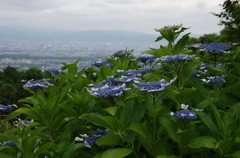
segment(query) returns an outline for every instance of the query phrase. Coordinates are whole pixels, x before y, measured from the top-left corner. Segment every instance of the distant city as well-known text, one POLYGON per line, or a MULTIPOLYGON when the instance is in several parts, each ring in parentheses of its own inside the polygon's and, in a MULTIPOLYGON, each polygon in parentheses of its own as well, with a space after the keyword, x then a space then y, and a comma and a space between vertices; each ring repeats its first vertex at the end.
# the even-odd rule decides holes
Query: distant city
POLYGON ((1 71, 8 66, 16 67, 18 71, 24 71, 30 68, 47 69, 59 69, 63 66, 61 62, 67 63, 77 61, 75 60, 80 60, 78 67, 82 68, 88 65, 91 61, 99 59, 103 59, 107 57, 118 50, 122 50, 126 49, 130 50, 134 49, 133 53, 136 57, 145 51, 150 49, 148 47, 155 48, 159 47, 159 43, 154 42, 155 38, 152 42, 103 42, 91 41, 87 42, 77 41, 40 41, 18 40, 0 40, 0 71, 1 71))

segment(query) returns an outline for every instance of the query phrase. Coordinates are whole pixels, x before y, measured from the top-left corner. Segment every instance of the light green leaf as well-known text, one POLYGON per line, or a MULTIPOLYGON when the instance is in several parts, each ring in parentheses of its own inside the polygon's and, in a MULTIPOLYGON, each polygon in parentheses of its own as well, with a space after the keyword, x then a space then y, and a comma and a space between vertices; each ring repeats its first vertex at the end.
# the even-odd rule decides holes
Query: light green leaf
POLYGON ((215 147, 216 146, 216 142, 217 142, 215 138, 208 136, 204 136, 202 137, 198 137, 191 140, 187 146, 194 149, 201 148, 203 147, 210 148, 210 149, 215 147))
POLYGON ((119 107, 109 107, 104 109, 102 109, 111 115, 114 116, 116 113, 119 107))

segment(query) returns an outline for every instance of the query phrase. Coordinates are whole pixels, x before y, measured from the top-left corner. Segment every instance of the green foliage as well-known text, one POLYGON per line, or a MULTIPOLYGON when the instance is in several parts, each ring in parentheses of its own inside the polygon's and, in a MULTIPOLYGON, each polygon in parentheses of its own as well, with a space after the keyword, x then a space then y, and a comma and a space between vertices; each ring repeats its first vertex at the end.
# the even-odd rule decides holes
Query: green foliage
POLYGON ((216 16, 221 19, 219 25, 223 25, 224 27, 224 28, 221 32, 221 33, 220 37, 223 42, 239 42, 240 36, 239 37, 240 31, 239 32, 240 24, 240 9, 239 0, 225 0, 223 4, 219 5, 221 6, 223 11, 219 13, 214 13, 212 14, 216 16))
MULTIPOLYGON (((10 113, 4 112, 8 116, 1 117, 1 124, 0 143, 9 140, 14 142, 15 146, 4 145, 4 143, 0 145, 0 157, 13 157, 34 158, 38 157, 61 158, 75 158, 79 157, 86 158, 92 157, 97 158, 143 158, 148 157, 152 158, 215 157, 238 157, 240 141, 240 96, 236 87, 240 87, 239 52, 239 47, 226 54, 222 53, 213 57, 198 50, 194 50, 195 60, 181 60, 175 59, 168 63, 157 60, 149 67, 139 63, 134 56, 123 55, 116 58, 112 56, 106 59, 113 65, 102 65, 98 67, 91 66, 78 71, 78 61, 71 63, 63 63, 63 72, 53 77, 49 76, 53 85, 45 88, 37 89, 24 88, 32 94, 19 101, 24 105, 10 113), (105 96, 101 98, 96 95, 98 89, 104 90, 105 87, 97 84, 104 84, 110 76, 120 79, 122 70, 145 70, 149 68, 155 70, 141 75, 137 74, 138 78, 135 82, 117 83, 111 84, 120 84, 122 89, 125 85, 127 89, 123 94, 110 95, 116 88, 106 92, 105 96), (163 79, 171 83, 164 83, 160 90, 140 91, 137 83, 163 81, 163 79), (209 63, 214 65, 207 68, 205 72, 196 77, 193 76, 195 70, 199 70, 203 63, 209 63), (223 82, 203 82, 208 76, 215 78, 220 75, 226 75, 223 82), (25 124, 21 122, 20 117, 31 121, 25 124), (192 112, 185 118, 184 110, 192 112), (89 86, 96 83, 100 88, 89 86), (217 63, 228 63, 218 67, 217 63), (161 62, 162 67, 156 67, 161 62)), ((157 30, 161 34, 157 41, 164 39, 168 41, 168 45, 144 52, 159 57, 169 55, 192 55, 193 51, 186 47, 190 34, 179 35, 188 29, 179 25, 157 30)), ((9 83, 1 81, 1 87, 9 83)), ((37 71, 31 70, 30 74, 37 71)), ((9 96, 14 94, 12 90, 9 96)), ((108 88, 113 85, 108 84, 108 88)))

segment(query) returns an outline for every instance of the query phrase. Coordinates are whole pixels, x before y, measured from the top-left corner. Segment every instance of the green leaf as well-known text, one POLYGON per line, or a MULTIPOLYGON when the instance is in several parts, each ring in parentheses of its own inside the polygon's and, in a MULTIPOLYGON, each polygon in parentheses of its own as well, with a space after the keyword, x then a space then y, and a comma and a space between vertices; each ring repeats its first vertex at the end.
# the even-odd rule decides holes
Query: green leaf
POLYGON ((191 140, 187 146, 194 149, 202 148, 203 147, 208 148, 210 149, 215 147, 216 146, 216 142, 217 142, 215 138, 208 136, 204 136, 202 137, 198 137, 191 140))
POLYGON ((161 107, 154 109, 149 109, 149 111, 148 112, 150 117, 152 118, 156 118, 163 112, 165 111, 163 110, 166 110, 164 106, 161 106, 161 107))
POLYGON ((62 105, 64 104, 60 104, 58 105, 62 107, 60 108, 63 108, 66 112, 67 114, 74 117, 78 117, 79 116, 78 112, 71 107, 69 106, 64 105, 66 104, 62 105))
POLYGON ((198 116, 208 128, 212 133, 213 134, 216 136, 218 136, 219 132, 219 130, 218 129, 209 116, 204 113, 204 112, 199 111, 197 112, 198 116))
POLYGON ((193 72, 195 71, 197 67, 199 67, 202 63, 202 61, 198 60, 193 60, 195 61, 191 61, 184 65, 182 69, 182 71, 180 75, 180 80, 181 78, 182 85, 185 84, 186 81, 191 77, 192 77, 193 72))
POLYGON ((165 39, 161 36, 157 37, 158 38, 154 41, 156 42, 161 41, 159 40, 165 39))
POLYGON ((24 139, 22 143, 23 154, 22 157, 33 157, 34 153, 34 148, 36 141, 37 138, 35 137, 29 137, 25 139, 24 139))
POLYGON ((175 45, 173 50, 174 54, 180 54, 185 47, 188 41, 189 37, 190 32, 189 34, 188 32, 188 34, 186 34, 183 36, 182 37, 175 45))
POLYGON ((118 126, 117 122, 116 122, 115 118, 111 117, 112 116, 107 116, 101 117, 95 114, 91 113, 89 114, 84 114, 79 118, 85 119, 97 125, 99 125, 108 129, 110 129, 115 130, 118 126))
POLYGON ((102 109, 111 115, 114 116, 119 108, 120 107, 109 107, 104 109, 102 109))
POLYGON ((52 147, 53 143, 54 142, 47 142, 49 143, 44 143, 46 144, 42 145, 35 151, 34 156, 35 157, 36 157, 45 151, 50 148, 51 145, 52 147))
POLYGON ((100 72, 101 70, 101 75, 103 76, 100 76, 104 79, 108 78, 106 77, 108 76, 112 76, 113 74, 112 73, 112 69, 110 67, 103 64, 101 69, 100 72))
POLYGON ((121 137, 117 135, 106 135, 104 136, 103 136, 98 139, 97 138, 96 144, 103 145, 122 145, 123 143, 123 141, 121 137))
POLYGON ((163 116, 159 118, 159 121, 164 128, 165 128, 169 136, 175 141, 180 144, 181 142, 181 138, 182 140, 181 134, 177 133, 178 129, 178 128, 177 124, 168 118, 168 117, 163 116))
POLYGON ((12 156, 12 155, 0 153, 0 157, 3 158, 16 158, 17 155, 12 156))
POLYGON ((240 158, 240 150, 237 151, 232 154, 233 158, 240 158))
POLYGON ((164 30, 159 32, 161 33, 161 34, 163 38, 167 40, 169 42, 174 42, 174 32, 173 34, 172 30, 164 30))
POLYGON ((8 121, 15 117, 20 115, 23 114, 27 113, 27 111, 31 110, 28 108, 24 108, 22 107, 18 109, 9 114, 4 120, 4 121, 8 121))
POLYGON ((116 148, 112 149, 109 149, 102 153, 100 157, 101 158, 123 158, 133 152, 131 151, 133 150, 126 148, 116 148))
POLYGON ((180 157, 173 155, 169 156, 163 155, 158 155, 157 158, 180 158, 180 157))
POLYGON ((148 140, 152 139, 151 138, 151 135, 146 126, 143 125, 138 122, 132 122, 131 126, 130 124, 130 129, 136 132, 143 137, 148 140))
POLYGON ((120 118, 121 124, 123 129, 127 129, 133 120, 134 121, 139 121, 142 117, 144 113, 145 108, 142 108, 138 103, 135 98, 131 99, 130 99, 126 101, 122 111, 121 110, 120 118))
POLYGON ((68 144, 68 145, 64 152, 62 156, 62 158, 69 158, 73 157, 74 153, 74 148, 75 150, 74 145, 75 147, 75 142, 70 143, 72 144, 68 144))
POLYGON ((225 130, 225 125, 222 119, 221 118, 219 111, 216 107, 217 106, 212 104, 210 105, 212 109, 216 120, 218 125, 218 127, 221 131, 222 132, 225 134, 224 132, 225 130))

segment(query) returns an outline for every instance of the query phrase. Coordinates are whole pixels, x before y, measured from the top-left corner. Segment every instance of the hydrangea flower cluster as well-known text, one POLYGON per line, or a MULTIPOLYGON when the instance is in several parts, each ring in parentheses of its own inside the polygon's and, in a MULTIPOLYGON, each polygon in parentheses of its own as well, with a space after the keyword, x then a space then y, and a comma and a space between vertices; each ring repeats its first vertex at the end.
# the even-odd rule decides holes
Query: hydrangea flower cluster
POLYGON ((126 71, 122 70, 118 70, 117 72, 122 72, 123 74, 123 75, 135 77, 141 77, 148 72, 152 72, 156 70, 145 68, 147 69, 137 70, 124 70, 126 71))
POLYGON ((26 81, 28 82, 24 84, 23 87, 29 88, 35 90, 50 87, 48 86, 52 86, 54 85, 44 80, 34 80, 36 81, 32 80, 28 80, 30 81, 26 81))
POLYGON ((132 56, 132 51, 122 50, 121 50, 114 52, 110 57, 110 58, 115 59, 126 57, 132 56))
POLYGON ((14 104, 10 105, 6 105, 8 106, 0 105, 0 111, 7 112, 11 110, 13 108, 19 108, 14 104))
MULTIPOLYGON (((200 77, 201 74, 206 74, 208 72, 207 68, 210 67, 215 67, 215 65, 213 64, 202 64, 199 69, 201 70, 195 70, 193 74, 194 77, 200 77)), ((220 63, 216 64, 216 68, 217 67, 224 65, 223 63, 220 63)))
POLYGON ((25 126, 29 126, 29 124, 33 123, 33 120, 29 121, 30 120, 23 120, 19 119, 18 121, 15 121, 15 126, 21 128, 25 126))
POLYGON ((166 30, 174 30, 172 31, 179 30, 182 26, 184 24, 180 24, 178 25, 172 25, 164 26, 163 28, 157 29, 156 28, 154 29, 156 32, 160 32, 166 30))
POLYGON ((161 80, 157 82, 152 82, 140 83, 135 87, 137 88, 141 91, 150 92, 158 92, 163 90, 177 79, 175 78, 173 79, 169 82, 164 79, 161 80))
POLYGON ((210 44, 204 44, 199 47, 203 49, 200 50, 210 53, 229 53, 225 51, 231 47, 231 46, 230 44, 216 43, 212 43, 210 44))
MULTIPOLYGON (((123 92, 130 90, 132 88, 127 88, 125 83, 119 86, 111 86, 107 84, 103 85, 104 84, 99 84, 95 86, 94 86, 91 88, 87 88, 88 92, 92 95, 102 98, 112 97, 115 96, 119 96, 123 94, 123 92)), ((90 86, 92 86, 91 84, 90 86)))
POLYGON ((15 147, 16 146, 15 142, 14 142, 10 140, 6 141, 5 141, 1 143, 0 144, 0 145, 5 146, 10 146, 15 147))
POLYGON ((107 77, 109 78, 104 81, 107 82, 109 85, 114 86, 122 85, 124 83, 128 83, 135 82, 140 79, 138 77, 134 77, 130 76, 131 77, 125 76, 121 76, 121 78, 114 78, 113 76, 109 76, 111 77, 107 77))
POLYGON ((75 141, 83 141, 86 147, 91 148, 92 144, 93 146, 97 140, 98 139, 103 136, 106 135, 107 131, 110 131, 107 129, 105 130, 99 130, 95 132, 93 137, 90 137, 86 134, 82 134, 81 137, 83 138, 77 137, 75 137, 75 141))
POLYGON ((107 60, 102 61, 101 59, 96 60, 98 61, 93 61, 92 60, 91 65, 97 67, 97 68, 101 68, 103 64, 104 65, 111 67, 113 66, 111 62, 107 60))
POLYGON ((200 79, 202 82, 214 84, 215 83, 223 83, 221 84, 226 83, 225 79, 226 75, 221 75, 223 76, 212 76, 202 79, 200 79))
POLYGON ((160 61, 165 62, 180 61, 189 61, 193 60, 197 58, 195 55, 190 55, 180 54, 178 55, 173 55, 163 56, 160 58, 159 59, 160 61))
POLYGON ((199 109, 192 110, 188 110, 189 105, 181 104, 181 109, 184 109, 175 113, 173 112, 172 112, 169 114, 175 117, 180 119, 185 120, 197 119, 197 115, 196 111, 203 111, 199 109))
MULTIPOLYGON (((215 65, 214 64, 202 64, 200 67, 200 69, 207 69, 209 67, 214 67, 215 65)), ((216 67, 218 67, 224 65, 223 63, 218 63, 217 65, 216 63, 216 67)))
POLYGON ((41 71, 51 74, 52 76, 56 76, 57 74, 62 73, 62 70, 50 69, 46 69, 41 71))
POLYGON ((136 60, 140 62, 144 63, 144 65, 148 65, 149 64, 150 65, 155 61, 156 57, 157 56, 139 56, 136 60))
POLYGON ((171 114, 177 118, 182 119, 197 119, 197 115, 195 111, 193 110, 181 110, 183 111, 178 111, 178 112, 171 114))

